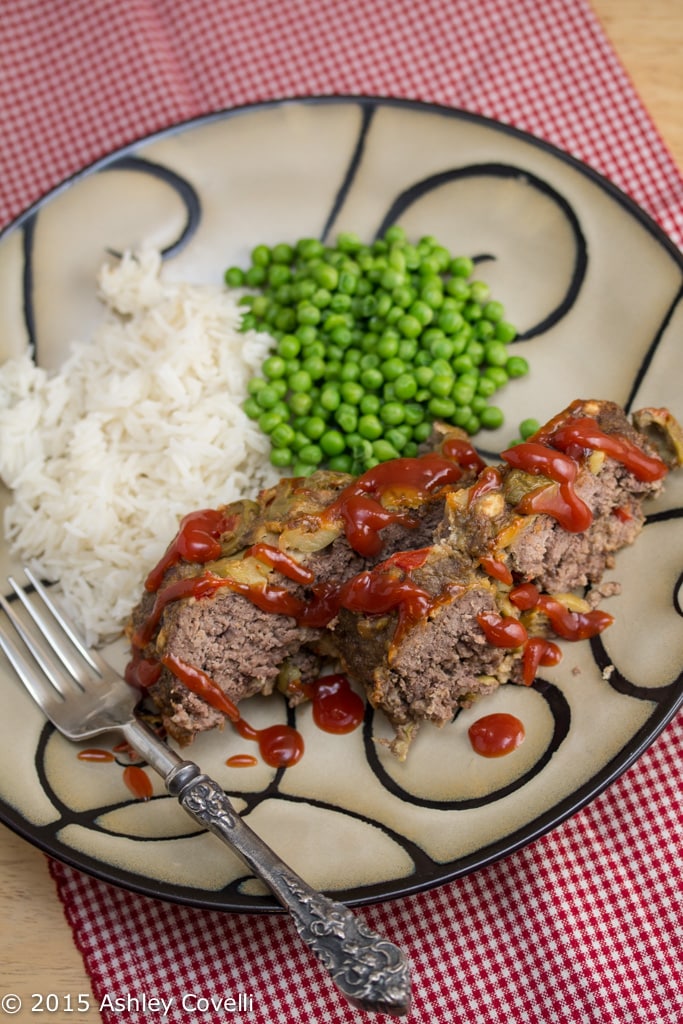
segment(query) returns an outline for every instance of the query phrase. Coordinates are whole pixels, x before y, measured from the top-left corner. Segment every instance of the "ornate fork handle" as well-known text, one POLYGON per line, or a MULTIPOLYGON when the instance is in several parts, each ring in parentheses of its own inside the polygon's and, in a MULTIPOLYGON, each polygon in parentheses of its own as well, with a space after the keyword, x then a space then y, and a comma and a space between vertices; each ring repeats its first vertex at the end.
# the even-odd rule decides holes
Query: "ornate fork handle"
POLYGON ((278 857, 239 816, 221 787, 191 762, 182 762, 166 776, 166 787, 190 815, 229 845, 268 886, 293 919, 301 938, 316 955, 338 988, 350 1003, 362 1009, 397 1016, 405 1015, 410 1009, 410 974, 407 959, 398 947, 374 933, 346 907, 314 890, 278 857))

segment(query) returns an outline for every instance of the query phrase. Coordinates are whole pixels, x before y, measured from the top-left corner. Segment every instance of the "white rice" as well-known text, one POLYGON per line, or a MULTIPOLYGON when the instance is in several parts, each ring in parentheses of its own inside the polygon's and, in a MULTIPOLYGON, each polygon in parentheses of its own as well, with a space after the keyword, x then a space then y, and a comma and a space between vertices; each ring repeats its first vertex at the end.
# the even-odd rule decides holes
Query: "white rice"
POLYGON ((50 375, 34 365, 28 353, 0 366, 0 477, 13 493, 3 524, 12 555, 48 579, 61 582, 66 606, 92 644, 118 634, 141 592, 143 581, 174 535, 180 518, 193 509, 212 507, 254 493, 277 478, 268 460, 269 441, 241 409, 249 377, 257 371, 272 341, 268 335, 238 331, 240 311, 234 297, 219 286, 164 283, 160 273, 161 260, 157 252, 143 252, 101 270, 98 283, 105 305, 104 319, 91 340, 74 343, 59 373, 50 375))

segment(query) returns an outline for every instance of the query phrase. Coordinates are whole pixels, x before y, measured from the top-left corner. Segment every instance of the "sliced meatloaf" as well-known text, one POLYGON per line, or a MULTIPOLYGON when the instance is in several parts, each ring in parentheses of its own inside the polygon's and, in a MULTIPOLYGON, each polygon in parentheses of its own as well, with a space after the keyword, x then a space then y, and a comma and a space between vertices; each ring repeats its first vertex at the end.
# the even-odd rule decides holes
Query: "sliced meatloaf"
POLYGON ((146 588, 127 629, 133 652, 127 678, 145 688, 159 709, 166 730, 181 743, 189 742, 195 733, 222 725, 226 709, 210 696, 214 686, 234 704, 257 693, 268 694, 275 686, 316 677, 327 648, 327 623, 335 612, 336 585, 399 550, 431 544, 436 526, 443 520, 446 493, 475 479, 480 462, 463 433, 455 430, 438 435, 433 448, 416 459, 394 460, 391 473, 380 467, 357 478, 319 470, 307 478, 285 479, 253 500, 188 515, 161 562, 149 575, 146 588))
MULTIPOLYGON (((486 468, 475 483, 447 495, 445 515, 436 532, 436 542, 418 557, 389 559, 349 582, 342 593, 338 617, 331 626, 337 653, 351 675, 362 682, 372 705, 386 713, 397 734, 389 746, 403 759, 421 721, 444 725, 457 710, 506 681, 531 682, 540 657, 556 658, 555 645, 543 646, 542 637, 584 638, 607 627, 612 618, 570 591, 599 582, 619 549, 633 542, 643 525, 642 501, 659 493, 667 468, 646 433, 632 425, 618 406, 609 402, 575 402, 526 443, 503 453, 504 464, 486 468)), ((668 445, 671 465, 681 462, 680 434, 660 411, 658 426, 678 443, 668 445)), ((640 413, 634 423, 651 425, 640 413)))

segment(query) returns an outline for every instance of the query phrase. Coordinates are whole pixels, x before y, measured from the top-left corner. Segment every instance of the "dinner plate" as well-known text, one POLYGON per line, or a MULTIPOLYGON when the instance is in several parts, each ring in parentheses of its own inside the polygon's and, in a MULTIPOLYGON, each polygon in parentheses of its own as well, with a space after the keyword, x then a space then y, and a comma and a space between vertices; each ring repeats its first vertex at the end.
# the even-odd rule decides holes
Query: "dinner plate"
MULTIPOLYGON (((414 238, 432 233, 455 254, 469 256, 520 331, 513 350, 529 359, 530 375, 510 383, 495 397, 505 414, 505 425, 475 438, 489 454, 509 445, 523 417, 548 418, 578 397, 613 399, 628 409, 665 405, 680 418, 683 365, 683 257, 653 221, 616 187, 574 158, 518 130, 469 113, 406 101, 361 97, 317 97, 273 102, 222 112, 173 127, 112 154, 61 185, 16 220, 0 237, 0 284, 4 322, 0 357, 16 354, 29 343, 45 368, 59 367, 73 338, 86 336, 101 316, 94 279, 105 252, 151 245, 164 251, 164 273, 174 280, 220 283, 226 266, 245 263, 253 245, 354 230, 368 241, 396 221, 414 238)), ((279 697, 251 701, 249 719, 255 726, 288 718, 303 733, 306 749, 300 764, 287 769, 228 767, 227 756, 243 749, 232 730, 198 737, 190 754, 224 786, 251 825, 308 881, 354 905, 384 900, 437 886, 497 860, 545 833, 589 802, 637 759, 675 714, 683 699, 682 480, 673 473, 663 495, 649 505, 644 533, 607 574, 622 590, 608 602, 615 624, 594 640, 568 645, 560 665, 543 671, 532 687, 504 686, 440 729, 423 727, 405 763, 399 763, 375 740, 388 732, 382 717, 368 709, 363 724, 347 735, 331 736, 314 726, 308 705, 288 712, 279 697), (506 757, 482 758, 469 746, 468 729, 478 716, 505 711, 523 721, 527 739, 506 757)), ((48 854, 112 883, 164 899, 233 911, 271 911, 275 902, 238 860, 189 820, 157 780, 151 800, 137 800, 123 782, 124 755, 106 763, 85 762, 46 722, 1 660, 0 818, 48 854)), ((17 566, 3 544, 1 578, 17 566)), ((107 651, 118 667, 126 660, 120 641, 107 651)))

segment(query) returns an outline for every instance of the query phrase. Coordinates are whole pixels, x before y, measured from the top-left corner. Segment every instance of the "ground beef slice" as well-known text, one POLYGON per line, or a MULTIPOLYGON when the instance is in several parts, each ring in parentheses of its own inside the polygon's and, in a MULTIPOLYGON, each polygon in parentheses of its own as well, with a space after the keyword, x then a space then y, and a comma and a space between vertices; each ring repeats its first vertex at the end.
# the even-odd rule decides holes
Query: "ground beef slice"
MULTIPOLYGON (((661 491, 662 481, 647 482, 638 479, 621 464, 608 456, 587 459, 580 470, 575 485, 576 494, 592 509, 593 521, 590 527, 581 533, 570 533, 547 515, 529 516, 507 549, 508 567, 521 580, 532 580, 543 590, 561 592, 599 582, 607 568, 614 567, 614 553, 635 541, 645 521, 642 500, 656 496, 661 491)), ((583 405, 605 433, 622 435, 649 454, 658 454, 645 436, 634 429, 619 406, 610 402, 590 402, 583 405)), ((506 474, 506 495, 509 499, 515 495, 525 474, 513 469, 506 474)), ((538 487, 538 477, 531 482, 538 487)))
MULTIPOLYGON (((168 604, 144 654, 154 660, 168 654, 205 673, 235 703, 259 693, 268 694, 279 681, 315 678, 330 649, 325 630, 299 627, 294 618, 265 611, 227 586, 208 597, 184 599, 168 604)), ((344 581, 398 550, 431 544, 434 527, 443 518, 444 498, 441 492, 427 498, 419 509, 408 505, 406 522, 393 522, 382 531, 383 549, 373 558, 363 558, 351 547, 340 526, 320 525, 320 516, 354 478, 344 474, 319 471, 306 478, 285 479, 258 496, 257 502, 239 503, 240 516, 231 529, 224 556, 206 566, 183 562, 168 570, 159 590, 181 577, 196 577, 206 571, 233 579, 254 556, 247 553, 259 542, 279 548, 313 573, 316 584, 344 581), (248 506, 248 519, 241 514, 248 506)), ((165 666, 159 680, 149 691, 169 734, 185 744, 194 734, 216 726, 224 717, 185 687, 165 666)), ((261 577, 305 600, 312 595, 308 588, 260 562, 261 577)), ((129 631, 131 636, 149 614, 156 595, 145 593, 133 614, 129 631)), ((394 495, 392 508, 404 511, 394 495)), ((463 474, 464 483, 472 481, 474 473, 463 474)))
MULTIPOLYGON (((481 566, 491 556, 509 573, 514 584, 531 580, 542 592, 561 593, 599 582, 619 549, 633 542, 643 524, 642 500, 659 492, 662 482, 643 483, 610 456, 585 454, 574 488, 591 510, 594 522, 582 533, 571 533, 546 514, 522 515, 515 510, 523 494, 542 485, 545 479, 503 465, 495 468, 500 482, 489 489, 460 489, 447 495, 445 517, 434 533, 436 542, 423 565, 408 571, 405 577, 431 594, 454 594, 397 639, 397 615, 383 616, 342 610, 333 631, 339 654, 348 671, 362 683, 372 704, 384 711, 397 732, 389 747, 402 758, 421 720, 444 724, 458 707, 508 681, 521 681, 522 653, 519 649, 504 651, 488 643, 476 615, 482 611, 516 615, 506 596, 510 584, 496 583, 481 566)), ((622 411, 611 403, 585 403, 585 415, 595 418, 603 431, 624 436, 650 454, 655 454, 644 437, 631 428, 622 411)))
MULTIPOLYGON (((259 693, 268 695, 277 683, 278 675, 288 658, 296 656, 315 635, 317 631, 301 629, 291 617, 263 612, 241 595, 224 588, 209 598, 178 603, 170 608, 159 642, 165 654, 174 655, 186 663, 206 673, 234 703, 259 693)), ((182 743, 188 741, 194 733, 216 727, 225 717, 191 692, 165 669, 161 678, 150 690, 150 696, 161 711, 163 723, 168 732, 182 743)))
POLYGON ((428 721, 441 726, 451 721, 458 708, 469 706, 475 698, 493 691, 509 674, 510 654, 487 643, 476 615, 484 611, 496 612, 495 587, 483 577, 454 582, 455 565, 449 556, 431 558, 429 568, 410 574, 417 584, 441 597, 434 609, 399 634, 396 615, 366 616, 342 610, 334 627, 335 648, 347 672, 362 684, 372 705, 385 714, 395 731, 395 738, 387 745, 399 759, 403 760, 421 722, 428 721))

